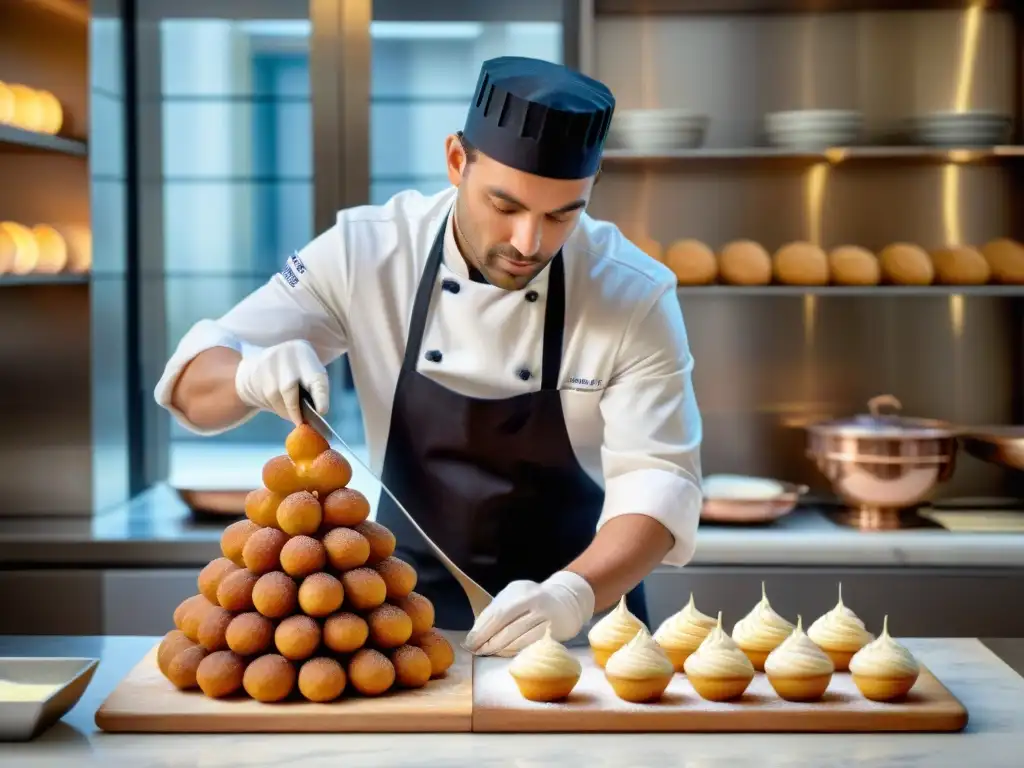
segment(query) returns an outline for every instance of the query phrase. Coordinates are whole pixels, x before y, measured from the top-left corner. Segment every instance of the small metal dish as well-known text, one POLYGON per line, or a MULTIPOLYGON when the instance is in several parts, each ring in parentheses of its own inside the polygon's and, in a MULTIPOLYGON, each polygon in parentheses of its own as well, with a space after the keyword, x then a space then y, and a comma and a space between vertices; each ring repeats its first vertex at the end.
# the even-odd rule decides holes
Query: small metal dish
POLYGON ((240 490, 178 489, 176 491, 181 500, 193 513, 203 516, 226 517, 241 517, 245 515, 245 501, 248 491, 240 490))
POLYGON ((47 697, 25 701, 7 701, 0 690, 0 741, 29 741, 46 731, 67 714, 79 701, 89 685, 99 662, 96 658, 2 657, 0 661, 0 681, 26 684, 54 686, 52 692, 47 697))
POLYGON ((768 498, 750 498, 712 497, 705 495, 702 507, 701 518, 709 522, 739 524, 760 524, 772 522, 790 513, 809 489, 807 485, 799 485, 775 480, 782 488, 781 494, 768 498))

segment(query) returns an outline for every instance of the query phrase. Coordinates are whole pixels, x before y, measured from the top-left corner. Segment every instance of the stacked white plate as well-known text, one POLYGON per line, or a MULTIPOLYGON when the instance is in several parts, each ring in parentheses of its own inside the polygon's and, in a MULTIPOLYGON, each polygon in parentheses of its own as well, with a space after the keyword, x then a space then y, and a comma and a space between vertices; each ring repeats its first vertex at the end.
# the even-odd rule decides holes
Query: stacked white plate
POLYGON ((773 146, 792 149, 819 149, 834 146, 847 146, 859 143, 863 122, 862 114, 858 111, 842 110, 794 110, 770 113, 765 116, 765 135, 768 142, 773 146))
POLYGON ((650 153, 672 150, 697 148, 703 144, 709 120, 708 116, 683 109, 636 109, 615 111, 609 133, 613 144, 635 152, 650 153))
POLYGON ((921 144, 950 147, 988 146, 1006 143, 1011 139, 1012 119, 1010 115, 988 111, 950 112, 932 113, 916 117, 911 120, 911 134, 914 141, 921 144))

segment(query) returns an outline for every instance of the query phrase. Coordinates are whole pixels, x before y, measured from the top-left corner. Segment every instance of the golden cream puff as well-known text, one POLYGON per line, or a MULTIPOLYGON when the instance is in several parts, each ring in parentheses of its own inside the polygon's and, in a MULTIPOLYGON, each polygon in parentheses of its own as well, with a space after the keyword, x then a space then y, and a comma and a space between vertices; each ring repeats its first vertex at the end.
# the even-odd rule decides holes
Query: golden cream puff
POLYGON ((794 625, 774 611, 766 595, 764 582, 762 582, 762 599, 749 613, 735 624, 732 633, 732 637, 740 648, 747 654, 756 670, 763 671, 765 660, 770 652, 785 640, 793 631, 794 625))
POLYGON ((888 701, 901 698, 907 695, 917 681, 920 670, 918 662, 910 651, 891 637, 888 628, 888 616, 884 617, 882 634, 876 639, 859 650, 850 660, 849 667, 853 681, 864 697, 876 701, 888 701))
POLYGON ((856 614, 843 603, 841 587, 840 583, 838 601, 835 607, 815 620, 807 631, 809 638, 825 652, 829 655, 837 671, 847 671, 851 657, 862 647, 873 640, 874 636, 866 630, 864 623, 856 614))

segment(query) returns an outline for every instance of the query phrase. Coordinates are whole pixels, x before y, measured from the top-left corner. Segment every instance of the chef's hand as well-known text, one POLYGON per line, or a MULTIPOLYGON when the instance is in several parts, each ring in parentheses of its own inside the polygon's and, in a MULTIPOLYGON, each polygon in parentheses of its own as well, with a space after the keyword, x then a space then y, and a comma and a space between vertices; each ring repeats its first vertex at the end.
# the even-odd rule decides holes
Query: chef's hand
POLYGON ((595 601, 593 589, 583 577, 570 571, 559 571, 542 583, 524 580, 512 582, 496 596, 490 605, 481 613, 464 642, 465 648, 476 655, 512 655, 543 636, 546 624, 550 623, 552 636, 557 641, 564 642, 575 637, 593 616, 595 601))
POLYGON ((329 403, 329 385, 327 372, 312 345, 304 340, 291 340, 259 351, 243 357, 238 367, 235 378, 236 391, 240 399, 249 406, 273 412, 297 425, 303 423, 299 402, 299 389, 300 385, 310 393, 317 411, 322 414, 326 413, 329 403))

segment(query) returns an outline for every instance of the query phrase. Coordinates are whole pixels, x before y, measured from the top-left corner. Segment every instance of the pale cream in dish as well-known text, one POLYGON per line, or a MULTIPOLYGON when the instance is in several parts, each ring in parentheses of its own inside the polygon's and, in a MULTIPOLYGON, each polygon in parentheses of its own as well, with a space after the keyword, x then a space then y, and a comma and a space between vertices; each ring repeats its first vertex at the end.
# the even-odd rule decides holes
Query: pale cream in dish
POLYGON ((772 607, 767 597, 764 581, 762 584, 762 599, 749 613, 735 624, 732 633, 732 637, 740 648, 746 653, 757 670, 763 671, 765 660, 770 652, 785 640, 793 631, 794 625, 776 612, 772 607))
POLYGON ((520 691, 525 698, 535 701, 554 701, 566 698, 571 692, 579 680, 582 670, 581 662, 567 648, 552 637, 549 623, 543 637, 520 651, 510 663, 509 672, 516 682, 520 691))
POLYGON ((765 671, 770 683, 780 697, 792 701, 811 701, 821 698, 830 683, 834 670, 834 665, 830 657, 810 639, 803 629, 802 617, 798 616, 797 625, 789 637, 770 653, 765 662, 765 671))
POLYGON ((0 703, 14 703, 41 702, 46 700, 60 689, 60 685, 49 683, 28 683, 5 680, 0 680, 0 703))
POLYGON ((883 630, 880 636, 860 649, 852 658, 848 665, 854 682, 865 698, 877 701, 887 701, 905 696, 913 687, 920 673, 920 667, 916 659, 908 649, 890 636, 888 628, 888 615, 883 620, 883 630))
POLYGON ((590 630, 588 634, 588 641, 591 647, 594 659, 598 666, 603 667, 611 655, 631 640, 641 628, 646 629, 642 622, 628 610, 624 595, 615 608, 599 620, 590 630))
POLYGON ((684 670, 691 685, 702 698, 713 701, 726 701, 742 695, 755 675, 755 670, 749 658, 722 628, 722 613, 719 611, 717 624, 697 649, 684 661, 684 670))
POLYGON ((847 670, 852 655, 875 638, 866 628, 862 620, 842 602, 842 587, 840 583, 838 601, 835 607, 814 621, 806 633, 811 640, 830 656, 837 671, 847 670))
POLYGON ((677 671, 682 671, 686 658, 696 650, 716 625, 715 619, 705 615, 696 608, 692 592, 688 603, 682 610, 665 619, 654 634, 654 639, 665 651, 677 671))
POLYGON ((665 652, 655 641, 643 624, 629 641, 610 656, 605 666, 605 676, 615 692, 622 699, 633 702, 646 702, 659 699, 667 687, 675 671, 672 663, 665 652))

